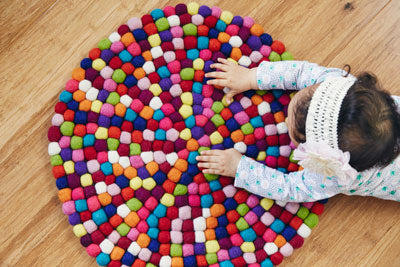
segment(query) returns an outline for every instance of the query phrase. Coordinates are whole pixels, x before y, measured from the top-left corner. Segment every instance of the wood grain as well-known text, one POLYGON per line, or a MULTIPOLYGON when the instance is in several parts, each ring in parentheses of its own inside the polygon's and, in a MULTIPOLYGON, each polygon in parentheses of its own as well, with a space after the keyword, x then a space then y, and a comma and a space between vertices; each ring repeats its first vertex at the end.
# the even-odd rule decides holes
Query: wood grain
MULTIPOLYGON (((95 259, 88 256, 73 233, 67 217, 62 213, 47 151, 47 133, 58 97, 73 70, 101 38, 106 37, 129 18, 149 13, 152 9, 187 1, 70 1, 43 0, 39 1, 0 1, 0 8, 0 95, 0 266, 96 266, 95 259)), ((345 1, 337 0, 315 1, 290 0, 286 1, 253 1, 202 1, 200 4, 215 5, 236 15, 249 16, 262 25, 273 38, 281 40, 297 59, 315 62, 325 66, 340 67, 348 62, 356 73, 366 69, 377 75, 382 86, 393 94, 400 95, 400 78, 398 74, 400 54, 400 0, 345 1)), ((318 224, 303 246, 283 262, 282 266, 400 266, 400 208, 398 203, 371 198, 339 195, 330 199, 318 224)))

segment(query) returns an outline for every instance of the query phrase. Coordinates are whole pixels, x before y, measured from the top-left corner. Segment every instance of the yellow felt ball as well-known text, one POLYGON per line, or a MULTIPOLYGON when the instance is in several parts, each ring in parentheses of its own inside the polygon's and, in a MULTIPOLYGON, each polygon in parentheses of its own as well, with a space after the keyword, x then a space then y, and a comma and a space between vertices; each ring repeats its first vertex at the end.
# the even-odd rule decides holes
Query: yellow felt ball
POLYGON ((101 101, 97 100, 95 100, 94 102, 93 100, 91 107, 91 111, 95 112, 96 113, 100 113, 101 108, 103 104, 101 101))
POLYGON ((168 207, 170 207, 174 205, 174 203, 175 197, 171 194, 167 193, 166 192, 160 200, 160 203, 168 207))
POLYGON ((160 46, 161 45, 161 41, 160 37, 158 33, 151 35, 148 37, 148 41, 152 47, 160 46))
POLYGON ((193 114, 193 110, 191 106, 184 104, 180 107, 179 112, 184 119, 188 118, 189 117, 193 114))
POLYGON ((96 131, 95 135, 96 139, 107 139, 108 137, 108 129, 104 127, 98 127, 98 129, 96 131))
POLYGON ((68 161, 64 162, 63 166, 66 174, 71 174, 75 172, 74 166, 74 162, 70 160, 71 161, 68 161))
POLYGON ((193 62, 193 68, 196 70, 203 70, 204 66, 204 60, 200 58, 196 58, 193 62))
POLYGON ((130 182, 130 187, 135 190, 139 189, 142 185, 142 179, 139 178, 139 177, 135 177, 131 179, 130 182))
POLYGON ((92 68, 98 71, 101 71, 106 65, 106 63, 100 58, 95 59, 92 63, 92 68))
POLYGON ((73 227, 73 232, 77 237, 81 237, 87 234, 86 230, 83 225, 84 224, 78 224, 73 227))
POLYGON ((229 105, 226 100, 226 95, 224 95, 221 101, 221 102, 225 107, 229 106, 229 105))
POLYGON ((87 173, 87 174, 82 175, 80 179, 81 181, 81 185, 85 187, 88 186, 92 185, 93 184, 92 175, 87 173))
POLYGON ((210 136, 210 140, 213 145, 222 143, 223 142, 223 138, 219 132, 217 131, 213 132, 210 136))
POLYGON ((227 60, 232 62, 236 64, 237 66, 238 64, 238 62, 234 59, 230 57, 228 58, 227 59, 227 60))
POLYGON ((185 129, 181 131, 179 135, 180 135, 180 138, 187 141, 187 140, 191 139, 192 135, 191 134, 191 130, 189 128, 185 128, 185 129))
POLYGON ((191 15, 193 15, 198 14, 199 6, 199 4, 195 2, 191 2, 187 4, 187 12, 191 15))
POLYGON ((264 151, 260 151, 257 157, 257 161, 261 161, 265 160, 266 156, 266 152, 264 151))
POLYGON ((217 240, 209 240, 208 242, 207 240, 205 244, 207 253, 216 253, 220 248, 219 244, 217 240))
POLYGON ((260 204, 264 209, 268 211, 272 206, 274 203, 274 201, 270 199, 266 198, 263 198, 260 202, 260 204))
POLYGON ((193 103, 193 97, 191 92, 186 92, 182 93, 180 97, 182 101, 182 103, 188 105, 192 105, 193 103))
POLYGON ((147 190, 152 190, 156 185, 156 183, 154 179, 150 177, 151 178, 147 178, 143 180, 143 188, 145 188, 147 190))
POLYGON ((253 242, 243 242, 241 246, 240 247, 243 252, 248 252, 253 253, 255 251, 255 247, 253 242))
POLYGON ((159 96, 162 92, 162 90, 160 86, 158 86, 160 85, 156 83, 151 85, 150 84, 149 90, 152 92, 154 96, 159 96))
POLYGON ((233 18, 233 14, 229 11, 222 11, 221 16, 220 14, 220 19, 227 24, 230 24, 233 18))

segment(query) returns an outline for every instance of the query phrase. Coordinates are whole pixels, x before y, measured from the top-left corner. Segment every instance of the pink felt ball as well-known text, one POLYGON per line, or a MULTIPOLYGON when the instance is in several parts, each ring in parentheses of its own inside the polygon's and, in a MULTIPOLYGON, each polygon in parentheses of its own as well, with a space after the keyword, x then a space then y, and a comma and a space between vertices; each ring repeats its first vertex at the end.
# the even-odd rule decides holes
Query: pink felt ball
POLYGON ((250 55, 249 57, 251 61, 256 63, 260 61, 262 59, 263 55, 258 51, 253 51, 250 55))
POLYGON ((126 144, 130 144, 131 142, 131 136, 129 132, 123 131, 122 133, 121 131, 120 141, 121 143, 126 144))
POLYGON ((171 6, 165 6, 163 10, 165 17, 168 17, 172 15, 175 15, 175 7, 171 6))
POLYGON ((172 41, 173 45, 175 50, 180 50, 184 49, 184 42, 182 38, 174 38, 172 41))
POLYGON ((311 209, 314 204, 314 202, 306 202, 301 204, 308 209, 311 209))
POLYGON ((162 151, 155 151, 154 154, 154 161, 159 164, 161 164, 166 161, 165 153, 162 151))
POLYGON ((166 133, 166 139, 170 141, 175 142, 179 137, 179 133, 176 129, 173 128, 169 129, 166 133))
POLYGON ((193 207, 199 207, 201 204, 201 200, 199 195, 189 195, 188 199, 189 201, 189 205, 193 207))
POLYGON ((253 26, 254 22, 253 18, 247 16, 243 18, 243 25, 241 26, 246 27, 250 29, 253 26))
POLYGON ((226 197, 229 198, 233 197, 237 191, 237 189, 232 185, 227 185, 229 186, 225 186, 223 189, 223 191, 226 197))
POLYGON ((229 255, 228 250, 224 249, 220 249, 217 253, 218 260, 221 261, 229 260, 230 259, 229 255))
POLYGON ((261 217, 260 219, 262 223, 263 223, 267 226, 271 225, 275 219, 275 218, 271 213, 267 212, 265 212, 261 217))
POLYGON ((120 238, 121 237, 117 231, 115 229, 107 238, 114 244, 116 244, 120 238))
POLYGON ((246 109, 252 105, 252 101, 247 97, 243 97, 240 99, 240 103, 244 109, 246 109))
POLYGON ((144 165, 144 163, 142 159, 139 155, 134 155, 130 157, 130 160, 132 167, 137 168, 143 167, 144 165))
POLYGON ((170 79, 173 84, 177 84, 181 82, 181 77, 179 73, 175 74, 171 74, 170 79))
POLYGON ((285 209, 291 213, 293 214, 297 213, 297 212, 300 207, 299 203, 291 202, 290 202, 286 204, 285 209))
POLYGON ((79 89, 79 82, 75 80, 72 79, 70 80, 66 83, 65 90, 69 92, 74 92, 79 89))
POLYGON ((267 229, 264 234, 263 237, 263 239, 267 242, 272 242, 276 239, 276 235, 277 235, 271 228, 267 228, 267 229))
POLYGON ((96 229, 97 231, 97 226, 94 222, 93 220, 89 220, 83 223, 84 227, 89 234, 93 233, 96 229))
POLYGON ((174 112, 175 112, 175 110, 172 104, 168 103, 164 103, 162 107, 161 108, 161 109, 165 116, 168 116, 174 112))
POLYGON ((205 98, 204 98, 202 102, 202 106, 205 108, 211 108, 213 104, 213 102, 214 102, 212 98, 208 97, 207 97, 205 98))
POLYGON ((230 238, 232 243, 232 245, 236 246, 240 246, 244 241, 240 234, 236 233, 237 234, 233 234, 230 238))
POLYGON ((246 112, 242 111, 240 112, 235 114, 234 117, 237 122, 241 125, 245 124, 245 123, 249 122, 250 119, 246 112))
POLYGON ((174 231, 181 231, 182 229, 183 220, 179 218, 175 218, 175 219, 171 221, 171 230, 174 231))
POLYGON ((71 201, 64 202, 62 206, 62 210, 64 214, 68 215, 72 214, 76 211, 75 209, 75 205, 74 201, 70 200, 71 201))
POLYGON ((244 216, 244 218, 249 225, 252 225, 258 221, 258 217, 254 212, 250 211, 244 216))
POLYGON ((144 77, 140 79, 139 78, 137 85, 141 90, 145 90, 150 88, 151 83, 148 77, 144 77))
POLYGON ((197 126, 202 127, 208 122, 208 118, 206 116, 202 115, 196 115, 195 117, 195 121, 197 126))
POLYGON ((100 71, 100 75, 106 80, 112 79, 111 78, 114 71, 111 67, 107 66, 106 66, 100 71))
POLYGON ((244 252, 243 257, 246 262, 246 263, 250 264, 252 263, 256 263, 257 259, 256 261, 256 257, 254 253, 245 253, 244 252))
POLYGON ((273 156, 267 156, 266 161, 267 166, 274 168, 277 166, 277 158, 273 156))
POLYGON ((101 253, 101 249, 100 249, 99 245, 93 243, 91 244, 90 245, 86 247, 86 251, 90 256, 95 257, 101 253))
POLYGON ((115 91, 117 87, 117 83, 112 79, 107 79, 104 81, 103 88, 106 90, 110 92, 111 92, 115 91))
POLYGON ((97 197, 98 196, 93 196, 89 198, 88 197, 87 203, 88 209, 92 212, 96 211, 97 210, 101 207, 101 205, 97 197))
POLYGON ((52 125, 55 126, 60 126, 64 121, 64 117, 60 114, 56 113, 52 118, 52 125))
POLYGON ((110 48, 110 49, 113 53, 117 54, 124 50, 125 48, 124 44, 120 41, 119 41, 112 43, 111 47, 110 48))
POLYGON ((178 155, 178 157, 182 159, 187 160, 188 157, 190 152, 189 152, 186 148, 181 150, 177 153, 178 155))
POLYGON ((210 58, 211 60, 212 54, 211 50, 207 49, 202 49, 201 51, 200 49, 199 57, 205 61, 209 60, 210 58))
POLYGON ((104 103, 101 108, 100 113, 100 114, 108 117, 112 117, 114 114, 114 107, 113 105, 108 103, 104 103))
POLYGON ((98 128, 98 124, 96 123, 88 123, 86 126, 87 133, 90 134, 95 134, 95 132, 96 132, 98 128))
POLYGON ((143 109, 144 105, 139 99, 133 99, 133 100, 130 106, 131 109, 138 113, 141 113, 139 112, 143 109))
POLYGON ((137 212, 137 215, 143 220, 147 219, 150 214, 149 210, 145 207, 140 208, 137 212))
POLYGON ((71 137, 69 136, 62 136, 59 141, 59 144, 61 148, 69 148, 70 144, 71 137))
POLYGON ((254 130, 254 137, 258 140, 264 139, 265 137, 265 132, 264 128, 260 127, 255 129, 254 130))
POLYGON ((141 19, 137 17, 135 17, 130 19, 129 19, 127 23, 128 26, 131 31, 136 30, 134 29, 139 29, 143 27, 141 19))
POLYGON ((194 195, 198 193, 198 184, 194 182, 193 182, 189 184, 188 187, 188 192, 189 194, 193 194, 194 195))
POLYGON ((149 210, 152 211, 157 207, 158 203, 157 199, 152 196, 150 197, 148 198, 150 199, 147 199, 144 206, 149 210))
POLYGON ((228 25, 225 31, 225 32, 231 36, 234 36, 238 34, 240 29, 238 25, 233 24, 229 24, 231 25, 228 25))
POLYGON ((266 57, 270 57, 269 56, 271 52, 271 47, 266 45, 262 45, 260 48, 260 50, 259 50, 262 55, 266 57))
POLYGON ((97 160, 100 164, 108 161, 108 153, 105 151, 100 151, 102 152, 98 152, 97 155, 97 160))
POLYGON ((202 95, 205 97, 211 97, 214 91, 214 90, 213 86, 209 85, 205 84, 207 85, 203 85, 202 91, 202 95))
POLYGON ((136 241, 138 236, 141 233, 135 228, 131 228, 131 229, 127 235, 128 238, 132 241, 136 241))
POLYGON ((258 205, 259 201, 258 197, 257 197, 254 195, 249 195, 248 200, 247 198, 246 204, 251 208, 253 208, 258 205))
POLYGON ((208 135, 203 135, 198 141, 198 143, 200 146, 207 147, 211 145, 211 143, 210 139, 208 135))
POLYGON ((167 66, 168 70, 172 73, 179 73, 181 70, 181 66, 180 61, 176 60, 173 61, 167 64, 167 66))
POLYGON ((136 42, 135 42, 131 44, 127 47, 128 52, 133 56, 137 56, 141 54, 141 49, 140 45, 136 42))
POLYGON ((196 15, 192 15, 192 23, 198 26, 203 24, 204 20, 203 16, 202 16, 199 14, 194 14, 196 15))
POLYGON ((73 200, 77 200, 84 199, 85 197, 83 190, 83 188, 79 187, 74 189, 73 189, 71 193, 71 196, 73 200))
POLYGON ((214 5, 211 9, 211 15, 217 18, 220 18, 220 16, 222 12, 222 11, 219 7, 215 6, 214 5))
POLYGON ((91 160, 87 162, 87 166, 89 173, 94 173, 99 170, 100 170, 100 165, 98 161, 94 159, 92 160, 91 160))
POLYGON ((172 97, 177 97, 181 95, 182 94, 182 90, 180 84, 176 84, 172 85, 170 89, 170 93, 172 97))
POLYGON ((182 249, 183 255, 184 257, 194 255, 194 248, 193 244, 183 244, 182 249))
POLYGON ((280 155, 285 157, 289 157, 291 152, 291 150, 290 146, 286 145, 287 146, 280 146, 279 151, 280 151, 280 155))
POLYGON ((208 108, 204 108, 203 111, 203 115, 210 119, 214 114, 214 111, 212 109, 208 108))
MULTIPOLYGON (((177 38, 181 39, 183 35, 183 30, 181 26, 175 26, 171 28, 170 27, 170 31, 173 37, 173 38, 177 38)), ((183 40, 182 41, 183 43, 183 40)))
POLYGON ((77 149, 72 151, 72 160, 75 162, 84 161, 84 154, 83 149, 77 149))
POLYGON ((290 256, 293 252, 293 247, 289 244, 291 243, 287 243, 281 247, 279 251, 284 257, 286 257, 290 256))
POLYGON ((269 136, 276 135, 277 133, 277 129, 276 125, 272 124, 269 124, 265 126, 264 129, 267 136, 269 136))

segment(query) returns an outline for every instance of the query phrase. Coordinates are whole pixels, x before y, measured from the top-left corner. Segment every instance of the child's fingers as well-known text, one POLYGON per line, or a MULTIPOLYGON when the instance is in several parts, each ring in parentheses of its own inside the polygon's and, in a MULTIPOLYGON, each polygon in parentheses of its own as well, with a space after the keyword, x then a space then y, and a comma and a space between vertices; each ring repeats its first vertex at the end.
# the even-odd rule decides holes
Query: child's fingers
POLYGON ((220 171, 215 169, 206 169, 202 170, 203 173, 214 174, 215 174, 219 175, 220 173, 220 171))
POLYGON ((214 72, 209 72, 205 74, 205 77, 222 78, 225 78, 226 77, 226 73, 224 72, 220 72, 216 71, 214 72))
POLYGON ((215 163, 213 162, 214 163, 204 162, 200 162, 199 161, 198 166, 202 168, 213 169, 218 169, 220 164, 219 163, 215 163))
POLYGON ((201 161, 214 162, 218 162, 219 160, 217 156, 198 156, 197 155, 196 160, 201 161))
POLYGON ((214 63, 210 65, 211 68, 215 68, 220 69, 224 71, 228 71, 228 66, 223 64, 218 63, 214 63))
POLYGON ((217 58, 217 61, 227 64, 229 63, 229 60, 228 60, 224 58, 217 58))
POLYGON ((204 155, 208 155, 212 156, 219 155, 221 150, 216 149, 213 149, 209 150, 204 150, 200 152, 202 153, 199 153, 203 156, 204 155))
POLYGON ((215 85, 223 87, 227 86, 227 82, 228 83, 226 79, 214 79, 210 80, 207 80, 207 84, 211 85, 215 85))

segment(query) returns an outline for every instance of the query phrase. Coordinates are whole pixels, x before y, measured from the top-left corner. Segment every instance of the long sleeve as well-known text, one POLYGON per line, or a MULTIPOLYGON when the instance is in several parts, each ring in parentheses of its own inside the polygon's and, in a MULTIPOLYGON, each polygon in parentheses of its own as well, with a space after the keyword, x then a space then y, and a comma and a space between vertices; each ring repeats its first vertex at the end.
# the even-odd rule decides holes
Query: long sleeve
POLYGON ((306 169, 299 171, 286 174, 278 170, 271 168, 248 157, 243 155, 240 160, 237 169, 234 184, 237 187, 243 188, 255 194, 268 198, 276 200, 294 202, 308 202, 315 201, 331 197, 343 191, 347 191, 347 185, 340 185, 335 177, 328 177, 315 173, 311 172, 306 169))
MULTIPOLYGON (((278 61, 276 62, 262 61, 257 68, 256 76, 258 89, 278 89, 299 90, 317 83, 321 83, 328 77, 336 77, 346 75, 347 72, 338 68, 329 68, 321 66, 315 63, 311 63, 307 61, 278 61)), ((350 73, 348 77, 353 77, 350 73)))

